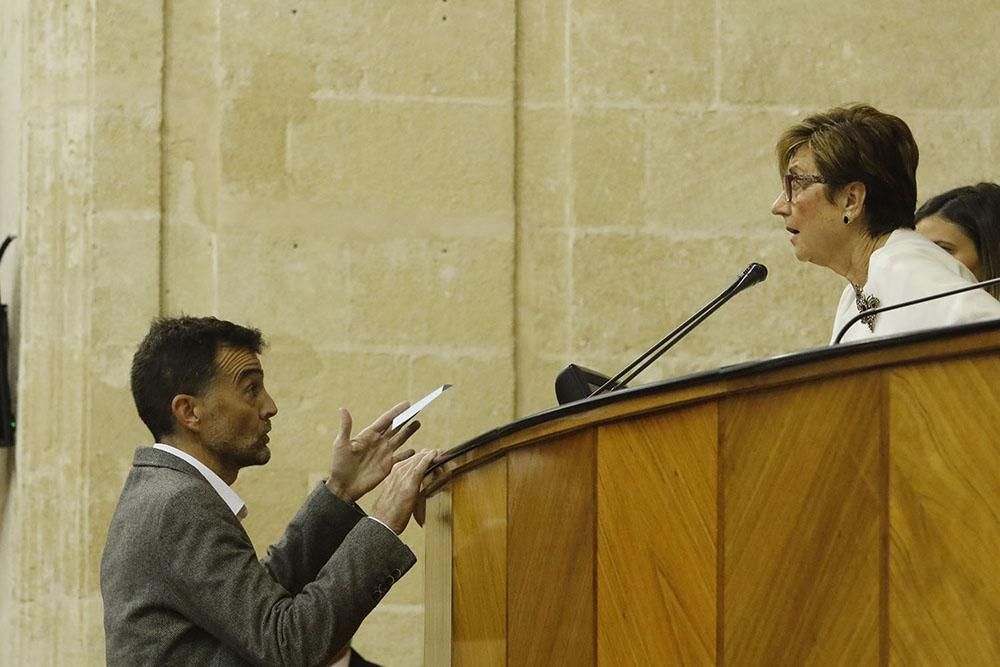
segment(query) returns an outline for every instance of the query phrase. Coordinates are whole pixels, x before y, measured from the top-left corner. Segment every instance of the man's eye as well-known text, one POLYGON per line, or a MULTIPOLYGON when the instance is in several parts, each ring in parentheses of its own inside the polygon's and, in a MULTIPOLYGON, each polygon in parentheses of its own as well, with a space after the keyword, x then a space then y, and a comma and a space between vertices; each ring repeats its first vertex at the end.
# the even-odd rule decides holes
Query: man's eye
POLYGON ((260 385, 257 383, 252 383, 247 386, 246 390, 249 395, 255 395, 259 393, 260 389, 260 385))

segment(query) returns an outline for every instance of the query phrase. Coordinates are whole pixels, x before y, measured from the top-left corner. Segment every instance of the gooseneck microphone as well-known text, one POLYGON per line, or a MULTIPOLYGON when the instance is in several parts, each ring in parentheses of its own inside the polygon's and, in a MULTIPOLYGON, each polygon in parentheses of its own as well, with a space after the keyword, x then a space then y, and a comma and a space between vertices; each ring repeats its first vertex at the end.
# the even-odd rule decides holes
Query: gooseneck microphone
POLYGON ((918 304, 966 292, 991 286, 1000 283, 1000 277, 971 284, 945 292, 938 293, 899 303, 866 310, 861 312, 848 321, 841 329, 835 339, 833 344, 839 344, 846 333, 851 327, 863 318, 885 312, 918 304))
POLYGON ((765 280, 768 273, 766 266, 756 262, 748 265, 733 284, 728 287, 718 296, 700 309, 693 315, 623 369, 591 393, 590 398, 606 391, 613 391, 631 381, 720 307, 738 293, 765 280))

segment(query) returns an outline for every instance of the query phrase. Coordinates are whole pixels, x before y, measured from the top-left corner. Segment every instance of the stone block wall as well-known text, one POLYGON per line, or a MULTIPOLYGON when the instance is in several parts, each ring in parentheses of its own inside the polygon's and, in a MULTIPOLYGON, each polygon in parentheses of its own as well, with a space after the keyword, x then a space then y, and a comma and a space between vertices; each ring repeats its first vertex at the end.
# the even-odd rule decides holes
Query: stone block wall
MULTIPOLYGON (((324 472, 340 406, 350 407, 360 426, 394 403, 450 381, 456 387, 428 411, 417 445, 450 447, 495 426, 554 405, 553 377, 570 360, 611 373, 724 288, 752 260, 769 265, 769 280, 735 299, 642 376, 647 381, 825 344, 841 281, 821 268, 796 264, 770 205, 779 188, 772 146, 781 129, 808 112, 851 101, 868 101, 909 121, 921 147, 920 199, 971 180, 995 180, 1000 148, 1000 69, 990 30, 1000 17, 1000 5, 984 0, 955 3, 849 2, 842 7, 719 0, 713 3, 571 0, 250 1, 198 0, 51 2, 11 0, 0 5, 0 230, 18 230, 18 274, 0 281, 17 314, 20 436, 17 452, 0 453, 0 664, 103 664, 103 636, 97 570, 106 528, 134 448, 148 441, 127 393, 131 352, 155 314, 213 314, 262 328, 272 344, 263 360, 277 405, 270 464, 243 472, 237 488, 249 503, 248 531, 262 551, 324 472)), ((388 665, 421 665, 423 568, 419 563, 362 627, 356 642, 366 655, 388 665)), ((412 526, 404 538, 422 555, 422 531, 412 526)))

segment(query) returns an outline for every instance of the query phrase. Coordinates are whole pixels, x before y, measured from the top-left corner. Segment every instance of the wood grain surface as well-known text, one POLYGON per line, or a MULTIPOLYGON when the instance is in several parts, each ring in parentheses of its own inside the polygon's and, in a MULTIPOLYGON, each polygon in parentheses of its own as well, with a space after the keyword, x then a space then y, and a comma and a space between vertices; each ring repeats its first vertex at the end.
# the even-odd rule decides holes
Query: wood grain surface
POLYGON ((521 666, 592 665, 595 660, 595 592, 594 588, 596 503, 594 497, 596 434, 592 431, 575 433, 535 447, 518 449, 509 455, 508 616, 508 664, 521 666))
POLYGON ((1000 358, 996 331, 939 339, 781 368, 755 376, 718 380, 623 400, 500 436, 454 459, 424 492, 441 485, 428 504, 428 557, 449 562, 428 565, 427 665, 483 665, 1000 665, 1000 358))
POLYGON ((881 382, 876 372, 729 398, 721 404, 721 477, 723 488, 723 650, 726 665, 877 664, 880 655, 881 539, 884 517, 879 470, 881 434, 881 382))
POLYGON ((425 620, 424 665, 451 665, 452 627, 452 543, 451 488, 447 487, 426 500, 424 569, 425 567, 425 620))
POLYGON ((893 417, 890 438, 890 582, 889 608, 891 663, 905 665, 1000 665, 1000 358, 959 359, 942 365, 925 365, 897 370, 893 375, 890 396, 893 417))
POLYGON ((702 665, 714 663, 716 647, 716 510, 717 488, 715 403, 710 403, 600 427, 598 439, 598 663, 603 667, 615 665, 702 665))
POLYGON ((453 545, 452 664, 458 667, 490 667, 506 665, 507 637, 506 599, 507 591, 507 460, 501 459, 482 466, 474 475, 466 475, 455 480, 452 489, 453 545))

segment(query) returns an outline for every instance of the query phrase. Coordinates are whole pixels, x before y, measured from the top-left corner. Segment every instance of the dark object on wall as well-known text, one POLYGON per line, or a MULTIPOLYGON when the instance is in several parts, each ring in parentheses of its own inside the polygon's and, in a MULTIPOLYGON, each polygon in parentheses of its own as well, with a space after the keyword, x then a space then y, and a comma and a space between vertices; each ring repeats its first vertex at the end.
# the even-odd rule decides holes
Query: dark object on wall
MULTIPOLYGON (((16 419, 12 406, 8 367, 8 355, 9 333, 7 305, 0 301, 0 447, 13 447, 15 443, 16 419)), ((16 237, 10 234, 0 245, 0 264, 9 245, 16 237)))

